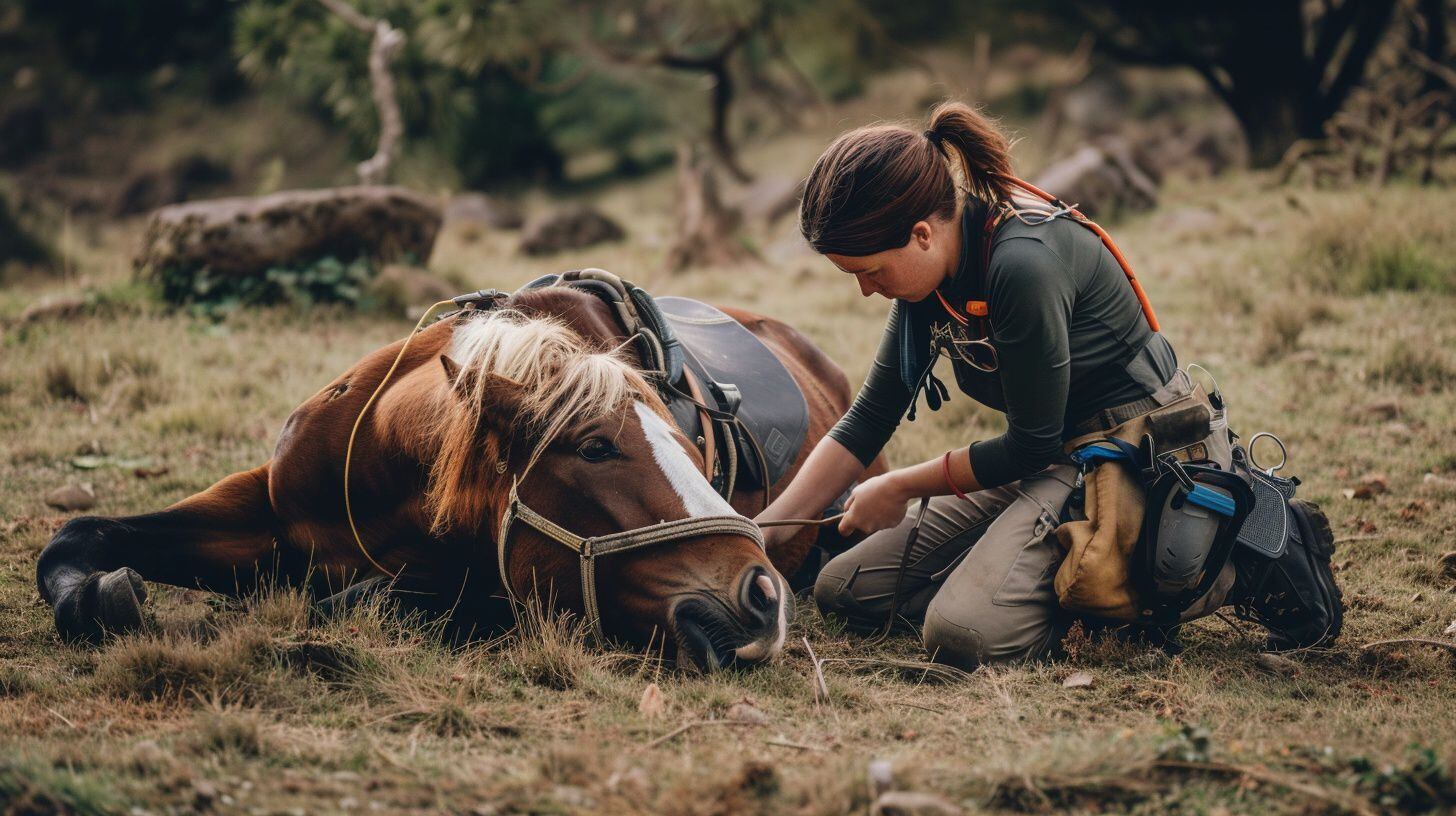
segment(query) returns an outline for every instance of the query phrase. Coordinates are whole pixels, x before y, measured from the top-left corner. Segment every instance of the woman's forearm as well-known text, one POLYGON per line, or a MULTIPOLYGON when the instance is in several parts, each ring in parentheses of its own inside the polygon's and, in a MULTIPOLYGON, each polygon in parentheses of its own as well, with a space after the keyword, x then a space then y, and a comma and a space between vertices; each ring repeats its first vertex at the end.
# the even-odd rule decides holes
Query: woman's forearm
MULTIPOLYGON (((793 518, 814 518, 839 497, 865 471, 865 466, 846 448, 838 442, 827 436, 817 444, 792 482, 771 504, 756 517, 757 522, 793 518)), ((793 528, 776 528, 788 536, 797 531, 793 528)))
POLYGON ((939 456, 927 461, 890 472, 886 477, 907 500, 927 496, 949 495, 955 492, 952 485, 962 493, 971 493, 982 489, 975 476, 971 463, 968 448, 959 448, 950 452, 948 462, 944 456, 939 456), (947 463, 949 467, 949 481, 946 472, 947 463))

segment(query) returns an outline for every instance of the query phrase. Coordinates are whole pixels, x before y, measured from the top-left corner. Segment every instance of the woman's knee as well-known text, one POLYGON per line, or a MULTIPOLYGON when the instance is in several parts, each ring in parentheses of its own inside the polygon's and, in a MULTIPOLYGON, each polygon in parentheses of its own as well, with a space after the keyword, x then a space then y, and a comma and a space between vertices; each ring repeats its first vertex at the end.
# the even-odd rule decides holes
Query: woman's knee
POLYGON ((851 616, 860 611, 860 604, 853 590, 855 577, 858 573, 860 565, 858 559, 845 558, 851 553, 846 552, 830 560, 821 570, 815 581, 813 589, 813 597, 819 609, 826 614, 832 613, 844 616, 851 616))
POLYGON ((926 612, 923 633, 924 646, 933 660, 971 670, 983 664, 1013 663, 1041 657, 1045 654, 1049 634, 1054 626, 1054 616, 1039 607, 1027 606, 996 606, 986 599, 984 603, 955 603, 938 595, 930 604, 926 612))

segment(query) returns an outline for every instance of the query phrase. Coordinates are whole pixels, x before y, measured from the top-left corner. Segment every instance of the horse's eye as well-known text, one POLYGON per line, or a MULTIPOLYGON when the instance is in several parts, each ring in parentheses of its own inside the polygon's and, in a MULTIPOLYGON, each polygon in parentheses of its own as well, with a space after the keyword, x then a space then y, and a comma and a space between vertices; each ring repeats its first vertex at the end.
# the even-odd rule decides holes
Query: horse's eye
POLYGON ((619 455, 619 451, 613 443, 600 437, 592 437, 583 442, 578 449, 578 454, 584 459, 590 462, 600 462, 619 455))

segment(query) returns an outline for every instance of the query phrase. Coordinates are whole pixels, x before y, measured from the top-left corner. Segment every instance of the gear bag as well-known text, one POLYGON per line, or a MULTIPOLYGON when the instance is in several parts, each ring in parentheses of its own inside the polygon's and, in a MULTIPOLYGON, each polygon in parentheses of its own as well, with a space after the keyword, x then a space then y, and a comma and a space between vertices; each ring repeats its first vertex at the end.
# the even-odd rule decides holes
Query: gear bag
POLYGON ((1082 467, 1079 508, 1075 492, 1070 515, 1055 531, 1066 555, 1053 582, 1061 605, 1068 610, 1113 620, 1159 623, 1176 622, 1214 588, 1227 563, 1244 520, 1255 507, 1254 493, 1245 479, 1233 472, 1233 447, 1220 398, 1214 401, 1182 371, 1153 398, 1158 405, 1105 431, 1076 438, 1066 445, 1071 459, 1082 467))

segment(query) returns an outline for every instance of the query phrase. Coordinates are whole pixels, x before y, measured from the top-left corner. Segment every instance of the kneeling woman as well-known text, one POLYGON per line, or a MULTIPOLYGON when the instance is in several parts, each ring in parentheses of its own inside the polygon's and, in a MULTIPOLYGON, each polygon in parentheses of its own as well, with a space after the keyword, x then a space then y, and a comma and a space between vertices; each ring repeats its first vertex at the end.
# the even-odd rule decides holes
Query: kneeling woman
MULTIPOLYGON (((792 485, 758 517, 760 521, 816 515, 856 482, 923 391, 932 408, 945 392, 930 370, 939 354, 950 358, 961 391, 1006 415, 1007 431, 927 461, 866 480, 853 489, 840 530, 873 534, 825 565, 813 591, 819 605, 864 630, 879 627, 890 613, 923 627, 924 645, 937 660, 965 666, 1045 656, 1055 651, 1073 616, 1060 608, 1053 581, 1064 555, 1054 531, 1078 475, 1062 450, 1066 440, 1107 430, 1190 392, 1190 384, 1140 292, 1099 235, 1039 198, 1031 197, 1012 175, 1008 141, 993 123, 962 103, 938 106, 924 132, 890 124, 865 127, 841 135, 818 159, 806 184, 800 215, 802 232, 813 248, 854 279, 865 297, 876 293, 895 302, 873 367, 848 413, 817 447, 792 485), (914 519, 906 516, 907 501, 932 496, 911 552, 904 550, 914 519)), ((1225 567, 1210 591, 1183 614, 1184 619, 1210 613, 1228 601, 1271 629, 1275 645, 1309 645, 1339 629, 1338 601, 1324 548, 1292 546, 1275 570, 1225 567)), ((791 527, 767 531, 771 538, 792 535, 791 527)))

